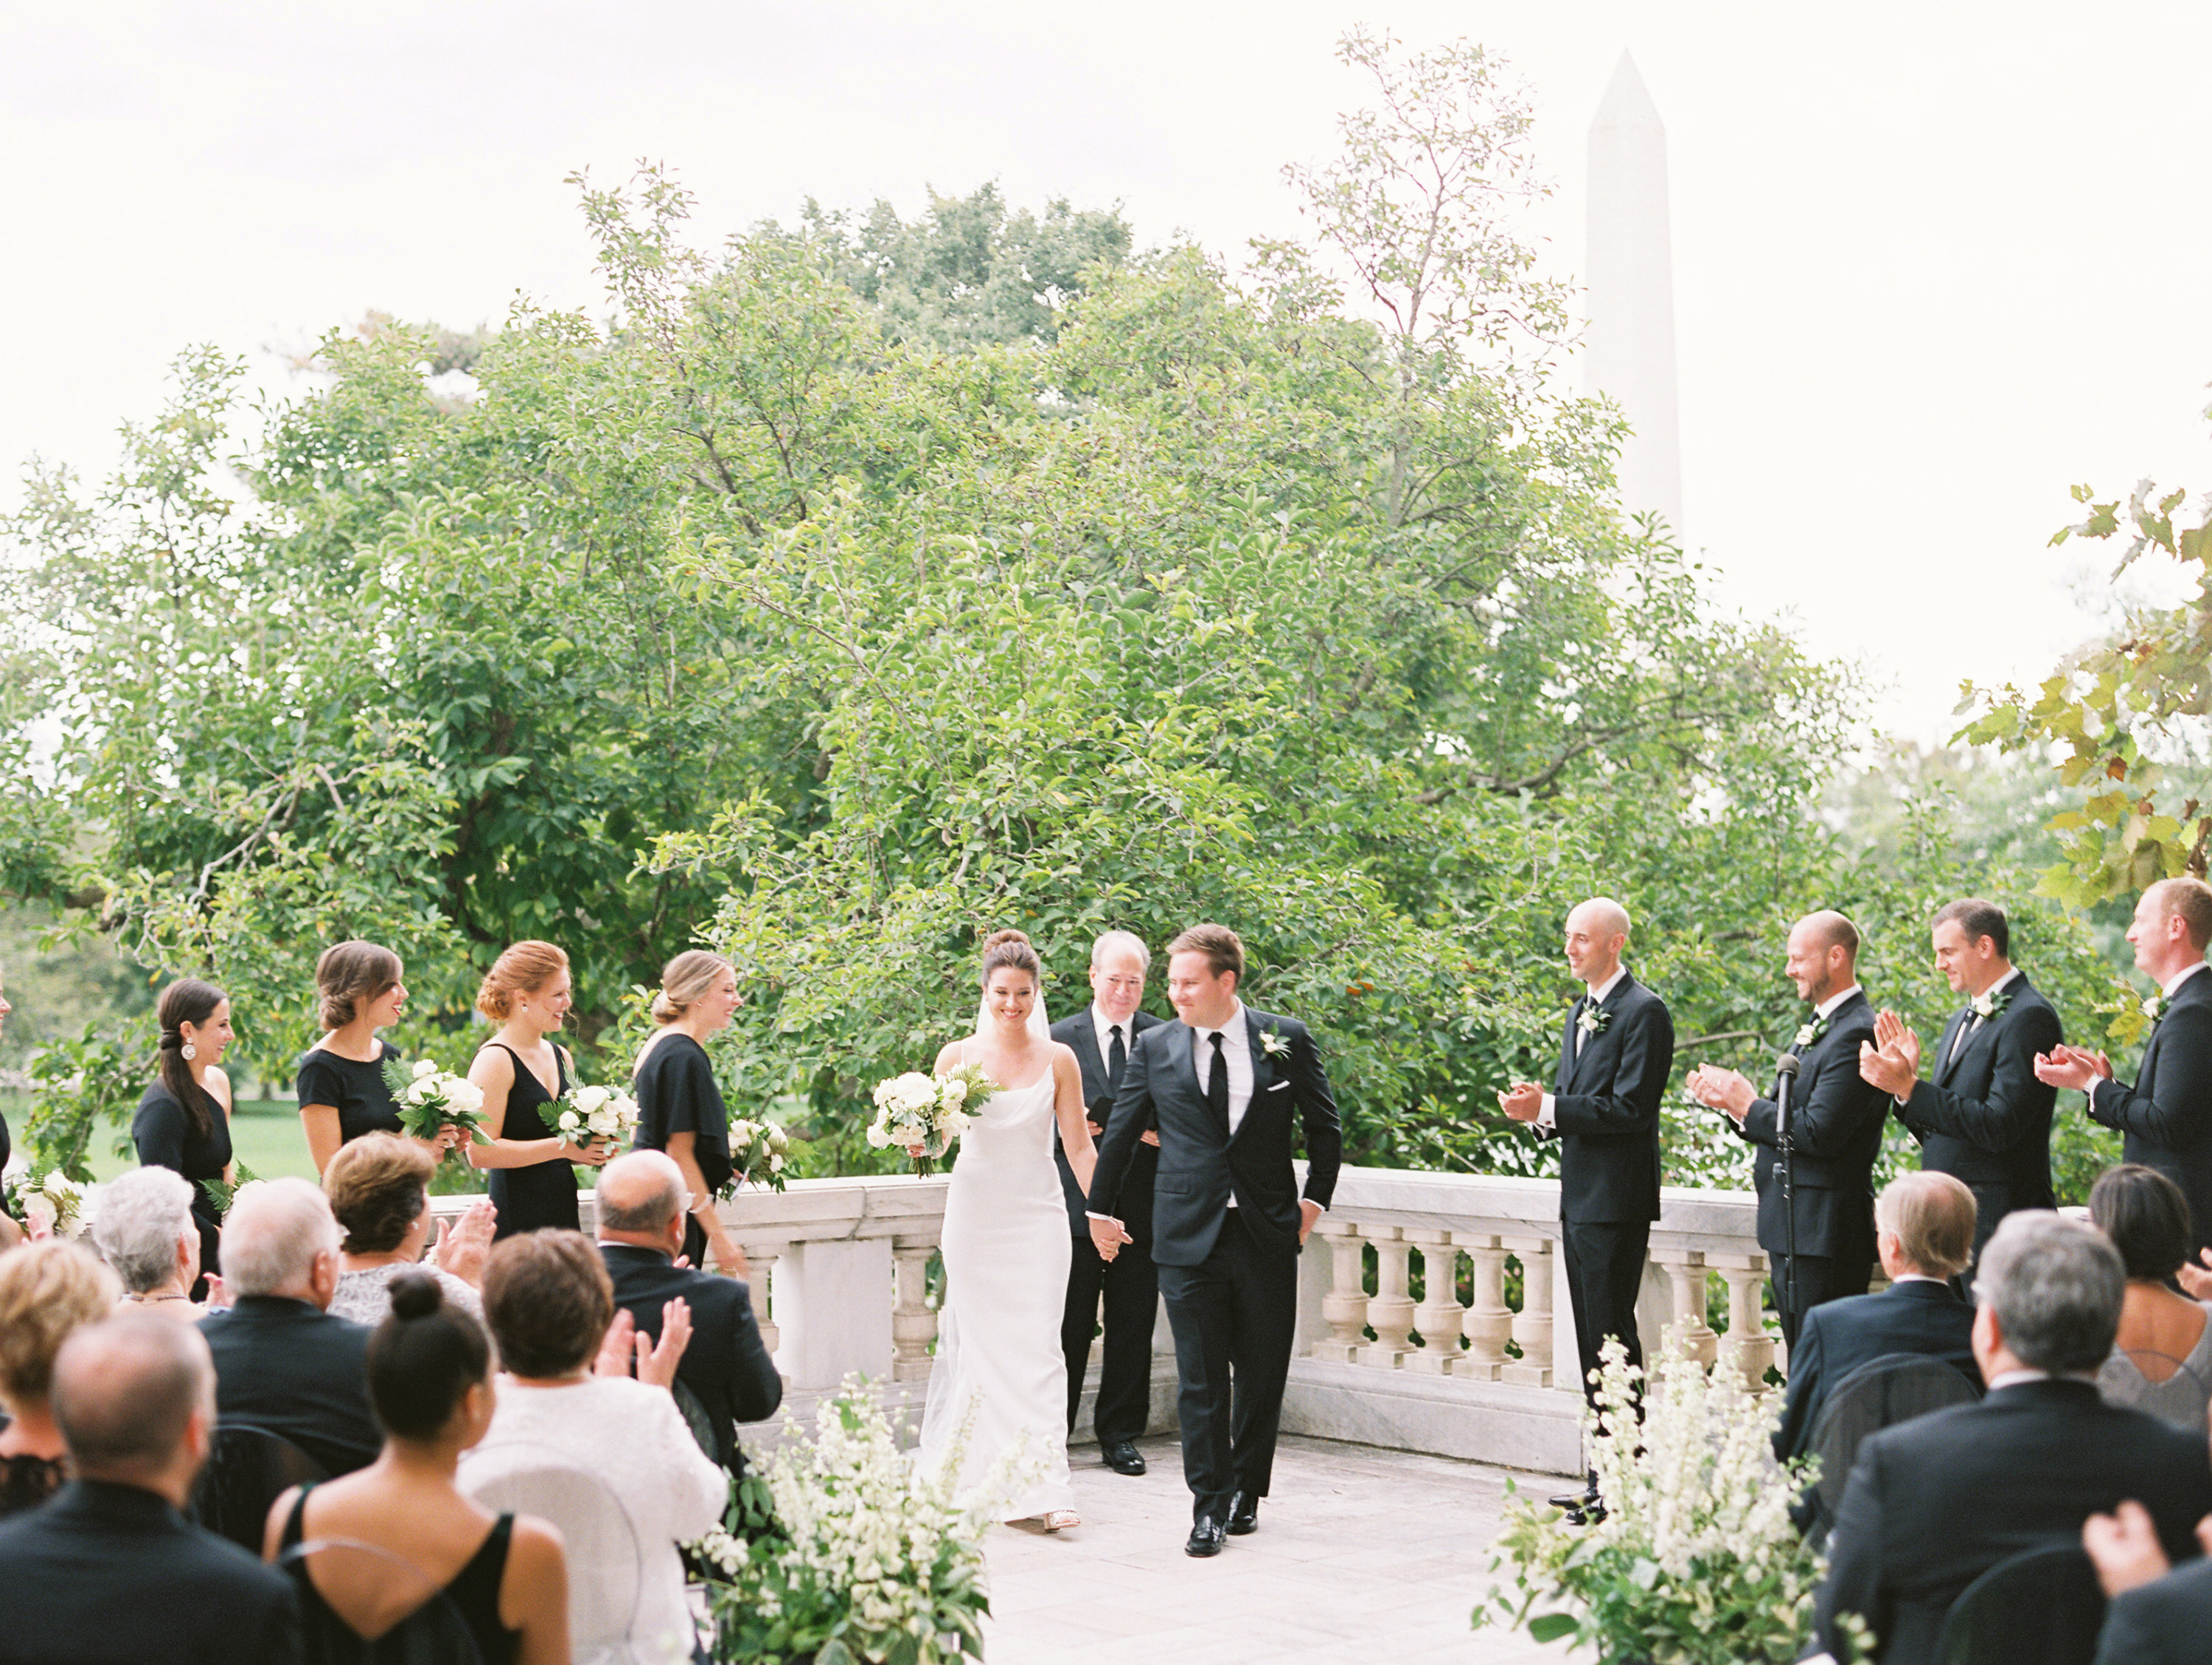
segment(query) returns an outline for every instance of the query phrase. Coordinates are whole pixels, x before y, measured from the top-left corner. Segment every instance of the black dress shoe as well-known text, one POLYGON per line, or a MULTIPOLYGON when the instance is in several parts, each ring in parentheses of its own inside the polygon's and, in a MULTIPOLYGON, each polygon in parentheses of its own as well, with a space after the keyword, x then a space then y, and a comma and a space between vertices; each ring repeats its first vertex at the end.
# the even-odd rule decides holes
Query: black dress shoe
POLYGON ((1133 1476, 1146 1474, 1147 1468, 1146 1460, 1132 1441, 1120 1440, 1105 1443, 1101 1452, 1103 1464, 1121 1474, 1133 1476))
POLYGON ((1195 1558, 1209 1558, 1219 1554, 1224 1547, 1224 1535, 1223 1527, 1210 1516, 1201 1516, 1197 1520, 1185 1545, 1185 1554, 1195 1558))
POLYGON ((1247 1535, 1256 1531, 1257 1498, 1250 1494, 1238 1491, 1233 1499, 1225 1531, 1231 1535, 1247 1535))

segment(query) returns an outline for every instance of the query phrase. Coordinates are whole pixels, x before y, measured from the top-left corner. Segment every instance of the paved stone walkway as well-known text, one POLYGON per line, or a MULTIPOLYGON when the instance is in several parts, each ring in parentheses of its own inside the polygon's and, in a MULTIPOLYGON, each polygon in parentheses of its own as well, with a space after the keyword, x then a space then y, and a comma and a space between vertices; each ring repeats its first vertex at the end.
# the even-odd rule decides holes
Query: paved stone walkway
MULTIPOLYGON (((1150 1473, 1125 1478, 1098 1465, 1092 1446, 1071 1450, 1080 1528, 1050 1536, 1009 1527, 994 1528, 987 1542, 994 1615, 986 1626, 988 1665, 1249 1665, 1297 1660, 1314 1665, 1559 1665, 1569 1654, 1498 1630, 1470 1631, 1469 1611, 1490 1585, 1488 1544, 1500 1521, 1506 1469, 1286 1435, 1279 1449, 1273 1497, 1262 1504, 1258 1533, 1231 1540, 1221 1557, 1195 1561, 1181 1552, 1190 1515, 1174 1438, 1144 1441, 1150 1473)), ((1524 1490, 1556 1488, 1555 1478, 1514 1475, 1524 1490)))

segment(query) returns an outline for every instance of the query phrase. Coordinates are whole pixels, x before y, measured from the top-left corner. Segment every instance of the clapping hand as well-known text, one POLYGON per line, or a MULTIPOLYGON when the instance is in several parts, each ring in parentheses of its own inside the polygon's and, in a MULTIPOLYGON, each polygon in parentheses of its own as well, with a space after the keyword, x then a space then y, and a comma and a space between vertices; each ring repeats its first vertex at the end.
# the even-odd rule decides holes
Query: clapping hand
POLYGON ((1723 1111, 1741 1125, 1757 1095, 1749 1080, 1739 1072, 1701 1064, 1691 1072, 1684 1085, 1692 1097, 1708 1108, 1723 1111))
POLYGON ((483 1267, 492 1246, 496 1224, 497 1207, 486 1197, 471 1201, 456 1223, 451 1219, 442 1221, 428 1259, 441 1269, 474 1286, 480 1283, 483 1267))
MULTIPOLYGON (((2082 1527, 2083 1548, 2094 1565, 2107 1598, 2113 1598, 2165 1576, 2171 1569, 2151 1516, 2141 1503, 2130 1498, 2120 1503, 2113 1515, 2091 1514, 2082 1527)), ((2200 1524, 2200 1538, 2206 1529, 2200 1524)))
POLYGON ((1900 1101, 1909 1097, 1918 1078, 1921 1048, 1917 1034, 1892 1011, 1885 1009, 1877 1014, 1874 1043, 1862 1042, 1858 1059, 1862 1079, 1900 1101))
POLYGON ((1516 1083, 1509 1090, 1498 1093, 1498 1101, 1502 1110, 1510 1119, 1524 1123, 1536 1123, 1541 1113, 1542 1089, 1534 1083, 1516 1083))
POLYGON ((2038 1054, 2033 1066, 2039 1081, 2053 1087, 2088 1091, 2100 1080, 2112 1079, 2114 1071, 2107 1055, 2060 1043, 2046 1054, 2038 1054))
POLYGON ((667 1301, 662 1310, 662 1331, 659 1340, 638 1330, 629 1310, 619 1308, 606 1332, 592 1370, 595 1376, 629 1376, 635 1370, 635 1378, 651 1386, 668 1387, 674 1379, 678 1363, 687 1347, 692 1331, 688 1303, 679 1297, 667 1301))
POLYGON ((2199 1264, 2194 1266, 2185 1262, 2177 1270, 2176 1277, 2184 1292, 2191 1298, 2200 1301, 2212 1301, 2212 1249, 2199 1249, 2199 1264))

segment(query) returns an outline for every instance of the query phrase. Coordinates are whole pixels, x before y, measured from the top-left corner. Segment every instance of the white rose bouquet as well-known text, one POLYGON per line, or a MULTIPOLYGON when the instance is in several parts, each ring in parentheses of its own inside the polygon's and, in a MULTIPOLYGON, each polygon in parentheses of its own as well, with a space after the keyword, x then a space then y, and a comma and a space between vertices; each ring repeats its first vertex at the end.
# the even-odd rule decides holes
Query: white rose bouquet
POLYGON ((902 1147, 912 1154, 917 1175, 927 1178, 968 1125, 970 1111, 1000 1090, 998 1085, 974 1066, 966 1066, 937 1076, 910 1071, 878 1084, 872 1097, 878 1113, 865 1135, 869 1144, 878 1148, 902 1147))
POLYGON ((621 1090, 602 1086, 579 1085, 572 1088, 558 1102, 561 1107, 555 1124, 560 1133, 580 1147, 597 1143, 620 1143, 627 1140, 638 1125, 641 1113, 635 1099, 621 1090))
POLYGON ((731 1161, 735 1176, 730 1191, 750 1179, 781 1193, 785 1188, 784 1170, 787 1161, 788 1139, 784 1130, 775 1122, 739 1117, 730 1124, 731 1161))
POLYGON ((83 1212, 86 1194, 83 1188, 57 1169, 34 1177, 26 1170, 19 1170, 8 1175, 4 1182, 6 1211, 37 1234, 70 1237, 81 1236, 85 1229, 83 1212))
POLYGON ((410 1066, 395 1057, 386 1059, 383 1067, 384 1079, 394 1098, 404 1130, 411 1137, 426 1140, 434 1138, 447 1125, 457 1128, 469 1141, 489 1144, 479 1124, 483 1094, 470 1080, 441 1069, 434 1060, 422 1058, 410 1066))

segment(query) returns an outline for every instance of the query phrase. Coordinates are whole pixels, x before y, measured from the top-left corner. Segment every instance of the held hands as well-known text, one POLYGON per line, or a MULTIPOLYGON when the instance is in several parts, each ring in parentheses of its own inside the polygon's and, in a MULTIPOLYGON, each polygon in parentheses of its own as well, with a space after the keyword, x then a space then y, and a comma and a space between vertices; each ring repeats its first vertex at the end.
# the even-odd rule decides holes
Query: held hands
POLYGON ((561 1146, 562 1156, 572 1163, 596 1168, 604 1165, 617 1153, 612 1142, 594 1139, 580 1145, 572 1141, 563 1140, 561 1146))
POLYGON ((2109 1059, 2103 1052, 2093 1053, 2062 1043, 2045 1054, 2038 1054, 2033 1063, 2034 1073, 2041 1083, 2060 1088, 2089 1091, 2098 1081, 2112 1079, 2114 1073, 2109 1059))
POLYGON ((1684 1085, 1692 1097, 1707 1108, 1724 1111, 1740 1126, 1757 1095, 1749 1080, 1739 1072, 1701 1064, 1691 1072, 1684 1085))
MULTIPOLYGON (((2095 1565, 2100 1583, 2109 1599, 2164 1577, 2171 1569, 2148 1511, 2137 1501, 2130 1499, 2121 1502, 2113 1515, 2093 1514, 2085 1521, 2082 1530, 2083 1548, 2095 1565)), ((2206 1523, 2198 1527, 2200 1540, 2207 1535, 2206 1523)))
POLYGON ((1102 1260, 1109 1263, 1115 1258, 1121 1245, 1134 1241, 1120 1220, 1093 1218, 1088 1220, 1092 1241, 1102 1260))
POLYGON ((1498 1094, 1498 1101, 1502 1110, 1512 1121, 1533 1124, 1540 1118, 1543 1090, 1534 1083, 1516 1083, 1509 1090, 1498 1094))

